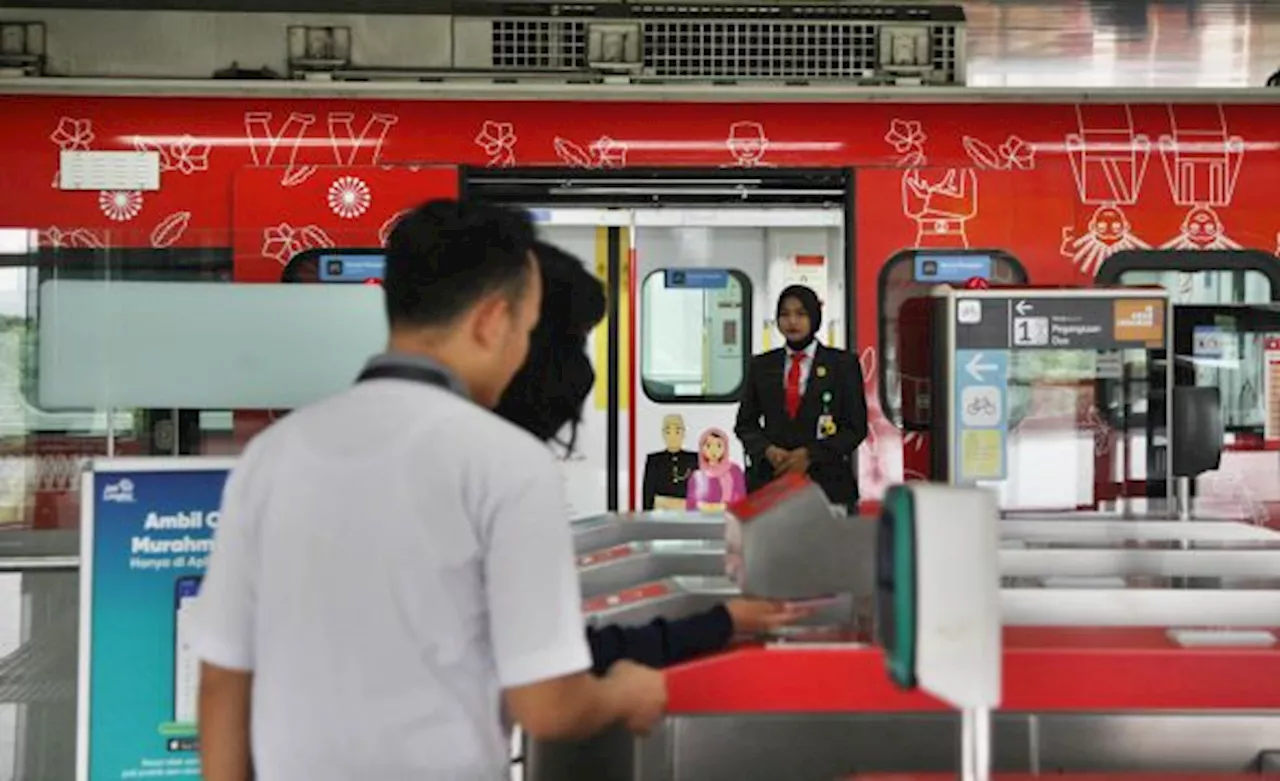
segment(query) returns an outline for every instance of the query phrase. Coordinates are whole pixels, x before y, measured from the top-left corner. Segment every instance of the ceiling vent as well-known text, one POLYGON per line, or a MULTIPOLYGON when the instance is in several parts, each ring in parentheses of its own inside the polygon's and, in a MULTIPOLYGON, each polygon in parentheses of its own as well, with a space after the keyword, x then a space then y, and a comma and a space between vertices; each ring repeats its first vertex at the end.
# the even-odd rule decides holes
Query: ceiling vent
POLYGON ((519 81, 519 76, 575 75, 593 80, 619 78, 642 83, 698 82, 731 83, 747 82, 885 84, 956 86, 964 84, 964 13, 962 7, 945 5, 761 4, 488 4, 456 9, 453 21, 455 67, 460 71, 489 72, 519 81))

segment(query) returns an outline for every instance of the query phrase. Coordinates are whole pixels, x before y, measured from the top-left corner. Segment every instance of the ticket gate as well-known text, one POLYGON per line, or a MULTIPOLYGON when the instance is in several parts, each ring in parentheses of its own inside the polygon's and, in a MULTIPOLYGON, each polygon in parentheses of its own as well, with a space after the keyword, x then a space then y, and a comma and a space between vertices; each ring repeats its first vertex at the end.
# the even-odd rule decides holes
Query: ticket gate
POLYGON ((723 517, 694 513, 664 512, 608 514, 584 519, 573 522, 573 537, 576 552, 579 556, 601 552, 634 543, 658 540, 723 540, 723 517))
POLYGON ((712 577, 723 575, 725 550, 723 542, 711 540, 655 540, 625 544, 597 552, 579 555, 578 566, 582 595, 586 599, 623 592, 637 585, 662 581, 669 578, 712 577))
MULTIPOLYGON (((927 447, 935 475, 957 484, 978 483, 998 493, 1005 516, 999 527, 1005 701, 992 720, 992 769, 1004 773, 1274 772, 1280 749, 1280 539, 1274 529, 1224 505, 1179 515, 1177 484, 1213 468, 1179 458, 1175 379, 1168 370, 1169 309, 1160 292, 1087 291, 1089 318, 1070 312, 1071 290, 1027 296, 1021 314, 1047 319, 1021 335, 1011 332, 1019 301, 1016 292, 983 291, 977 312, 956 293, 936 292, 944 312, 931 343, 948 347, 948 359, 924 372, 933 385, 914 410, 947 422, 927 447), (1044 402, 1064 388, 1069 403, 1057 414, 1044 402), (998 325, 965 338, 954 332, 981 323, 998 325), (1040 349, 1013 343, 1039 340, 1049 328, 1040 349), (1081 414, 1082 397, 1097 414, 1081 414)), ((528 750, 527 777, 536 781, 571 779, 827 780, 852 774, 954 772, 959 760, 958 718, 929 696, 899 690, 887 680, 884 655, 866 635, 791 635, 750 639, 729 651, 669 669, 670 715, 656 732, 640 741, 618 731, 583 744, 535 745, 528 750)), ((631 587, 627 597, 589 604, 588 619, 628 623, 700 610, 734 592, 724 580, 676 577, 631 587)))

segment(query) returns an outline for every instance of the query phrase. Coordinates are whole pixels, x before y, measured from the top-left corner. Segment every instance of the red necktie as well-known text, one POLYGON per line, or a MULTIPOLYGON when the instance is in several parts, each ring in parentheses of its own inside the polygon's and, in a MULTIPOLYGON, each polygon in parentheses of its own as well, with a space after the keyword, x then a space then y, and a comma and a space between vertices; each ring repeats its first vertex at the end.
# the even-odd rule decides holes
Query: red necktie
POLYGON ((801 399, 800 383, 802 366, 807 354, 800 352, 790 354, 791 364, 785 382, 785 403, 788 416, 793 419, 798 415, 801 399))

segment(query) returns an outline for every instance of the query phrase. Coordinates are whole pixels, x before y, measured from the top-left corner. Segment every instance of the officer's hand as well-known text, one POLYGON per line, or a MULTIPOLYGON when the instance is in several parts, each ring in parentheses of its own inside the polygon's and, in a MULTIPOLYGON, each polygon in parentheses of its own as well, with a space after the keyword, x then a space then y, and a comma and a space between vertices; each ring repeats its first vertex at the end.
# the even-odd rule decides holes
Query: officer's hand
POLYGON ((771 445, 765 451, 766 459, 776 471, 790 454, 786 449, 771 445))
POLYGON ((807 448, 799 448, 789 452, 786 456, 782 464, 781 469, 782 474, 796 474, 803 475, 807 474, 810 464, 809 453, 807 448))

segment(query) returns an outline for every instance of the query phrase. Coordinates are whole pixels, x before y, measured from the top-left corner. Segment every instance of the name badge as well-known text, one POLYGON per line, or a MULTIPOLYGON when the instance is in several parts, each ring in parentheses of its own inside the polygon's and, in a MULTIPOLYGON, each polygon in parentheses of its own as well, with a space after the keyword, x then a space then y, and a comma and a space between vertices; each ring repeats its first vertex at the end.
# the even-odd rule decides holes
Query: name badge
POLYGON ((832 415, 828 414, 824 414, 819 416, 817 423, 816 439, 823 440, 835 434, 837 430, 836 424, 832 415))

